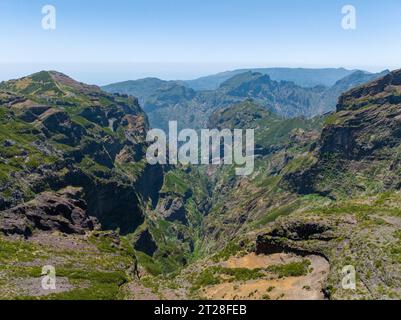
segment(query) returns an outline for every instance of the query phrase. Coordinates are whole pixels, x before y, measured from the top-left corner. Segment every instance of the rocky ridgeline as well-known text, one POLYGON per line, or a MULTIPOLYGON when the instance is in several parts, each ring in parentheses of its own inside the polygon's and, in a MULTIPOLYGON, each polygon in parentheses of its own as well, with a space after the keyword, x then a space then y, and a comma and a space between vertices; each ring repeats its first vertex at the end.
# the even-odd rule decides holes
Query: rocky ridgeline
POLYGON ((339 77, 344 76, 335 83, 327 82, 322 79, 331 72, 327 70, 319 70, 309 71, 298 69, 289 71, 288 75, 283 74, 277 78, 273 73, 271 77, 261 70, 228 72, 213 80, 213 76, 205 78, 204 81, 217 84, 208 89, 203 85, 195 85, 196 90, 190 85, 196 82, 170 81, 163 81, 159 79, 149 78, 112 84, 103 88, 108 92, 116 92, 138 96, 149 117, 151 126, 166 129, 169 121, 177 120, 182 128, 204 128, 213 112, 220 108, 229 107, 235 104, 251 99, 260 103, 264 108, 277 114, 288 118, 301 116, 310 117, 323 114, 334 110, 339 96, 350 89, 363 83, 379 78, 388 73, 388 71, 376 74, 359 71, 340 72, 339 77), (302 79, 306 80, 315 71, 316 80, 303 82, 302 79), (295 78, 289 74, 294 72, 298 74, 295 78))
POLYGON ((395 71, 382 78, 360 87, 353 89, 340 97, 336 112, 328 117, 315 153, 316 163, 312 166, 292 174, 287 177, 294 189, 301 193, 316 193, 338 197, 369 192, 379 192, 390 189, 398 189, 401 182, 399 173, 401 169, 399 161, 399 154, 401 146, 401 133, 400 129, 401 115, 400 107, 401 103, 401 71, 395 71), (360 179, 355 179, 357 173, 360 179))

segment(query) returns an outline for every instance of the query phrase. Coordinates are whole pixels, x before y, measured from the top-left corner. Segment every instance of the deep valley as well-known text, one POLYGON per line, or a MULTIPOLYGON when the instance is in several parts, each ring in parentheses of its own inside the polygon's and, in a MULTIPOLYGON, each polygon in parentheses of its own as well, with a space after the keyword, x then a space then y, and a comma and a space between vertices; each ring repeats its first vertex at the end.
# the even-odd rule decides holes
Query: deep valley
POLYGON ((25 77, 0 83, 0 299, 234 299, 281 300, 401 299, 401 70, 376 74, 355 70, 322 69, 318 73, 270 70, 244 70, 216 75, 190 82, 161 80, 152 78, 115 84, 102 88, 81 83, 57 71, 44 71, 25 77), (166 129, 170 120, 177 120, 180 128, 255 129, 255 170, 251 176, 236 176, 234 165, 151 165, 146 161, 147 133, 150 128, 166 129), (54 266, 57 274, 57 289, 49 292, 41 288, 42 266, 54 266), (343 268, 352 265, 356 271, 356 288, 350 290, 343 286, 343 268))

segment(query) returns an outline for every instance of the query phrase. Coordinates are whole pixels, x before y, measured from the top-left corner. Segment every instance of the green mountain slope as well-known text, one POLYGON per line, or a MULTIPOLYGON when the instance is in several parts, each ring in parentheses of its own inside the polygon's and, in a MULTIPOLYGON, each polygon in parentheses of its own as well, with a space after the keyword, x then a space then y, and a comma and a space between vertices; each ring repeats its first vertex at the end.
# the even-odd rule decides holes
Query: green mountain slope
POLYGON ((138 97, 140 104, 144 105, 148 98, 155 94, 160 90, 164 90, 179 84, 174 81, 165 81, 155 78, 146 78, 133 81, 127 81, 108 85, 101 88, 105 91, 112 93, 117 93, 135 96, 138 97))

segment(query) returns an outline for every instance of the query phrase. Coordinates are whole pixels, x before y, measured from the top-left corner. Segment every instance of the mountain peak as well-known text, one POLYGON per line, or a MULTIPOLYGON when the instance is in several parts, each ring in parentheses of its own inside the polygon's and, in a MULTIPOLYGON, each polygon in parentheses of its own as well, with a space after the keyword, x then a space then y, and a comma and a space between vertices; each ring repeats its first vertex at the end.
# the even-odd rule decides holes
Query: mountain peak
POLYGON ((49 73, 55 83, 71 89, 79 91, 81 93, 87 94, 87 93, 95 91, 98 92, 101 90, 98 86, 85 84, 81 82, 79 82, 64 74, 60 72, 56 71, 51 71, 47 72, 49 73))
POLYGON ((66 95, 70 93, 87 94, 91 92, 99 92, 100 88, 96 86, 87 85, 77 81, 62 73, 57 71, 52 70, 50 71, 41 71, 25 77, 0 83, 0 90, 4 90, 27 95, 31 95, 60 96, 66 95))
POLYGON ((249 82, 256 81, 266 83, 270 82, 271 80, 270 76, 257 72, 250 71, 246 71, 246 72, 236 75, 222 83, 220 87, 221 88, 235 88, 249 82))

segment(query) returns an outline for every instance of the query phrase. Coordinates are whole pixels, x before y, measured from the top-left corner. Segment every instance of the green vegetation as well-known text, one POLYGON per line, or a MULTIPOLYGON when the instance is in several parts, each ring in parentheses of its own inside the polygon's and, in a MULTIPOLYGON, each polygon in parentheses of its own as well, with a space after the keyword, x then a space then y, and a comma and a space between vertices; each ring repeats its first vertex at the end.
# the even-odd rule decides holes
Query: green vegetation
POLYGON ((225 261, 229 259, 231 256, 235 256, 239 251, 243 250, 239 244, 237 242, 233 241, 229 243, 228 243, 226 247, 223 250, 216 254, 212 256, 212 260, 215 262, 225 261))
POLYGON ((80 166, 84 171, 94 175, 95 176, 106 176, 110 173, 110 169, 109 168, 98 163, 88 156, 85 156, 85 157, 80 164, 80 166))
POLYGON ((163 273, 163 266, 157 261, 156 261, 151 257, 150 257, 144 253, 140 252, 137 252, 136 254, 139 264, 150 274, 154 276, 155 276, 159 275, 163 273))
POLYGON ((220 284, 221 280, 220 277, 216 274, 215 270, 211 268, 202 271, 196 278, 193 284, 192 290, 194 291, 198 290, 203 287, 220 284))
MULTIPOLYGON (((96 237, 91 234, 90 241, 94 246, 82 241, 76 250, 53 247, 52 245, 40 245, 22 240, 13 240, 0 237, 0 285, 6 280, 7 289, 0 293, 0 298, 16 299, 97 300, 101 299, 110 300, 123 298, 122 285, 128 281, 130 276, 126 272, 135 262, 132 249, 126 239, 122 237, 120 247, 112 246, 112 240, 108 236, 96 237), (41 280, 42 267, 50 264, 56 267, 56 275, 60 281, 67 281, 71 287, 69 291, 39 296, 35 296, 30 292, 18 287, 19 283, 25 283, 33 280, 39 284, 41 280), (11 280, 18 279, 18 281, 11 280)), ((64 240, 57 240, 57 236, 53 235, 55 242, 64 240)))
POLYGON ((185 180, 187 180, 181 175, 183 174, 176 171, 170 171, 165 175, 165 179, 162 191, 160 191, 165 193, 169 192, 172 192, 177 194, 183 196, 189 191, 189 187, 185 180))
POLYGON ((263 269, 258 269, 236 268, 221 268, 221 267, 217 269, 218 274, 219 273, 231 277, 230 281, 247 281, 260 278, 264 276, 264 274, 261 270, 263 269))
MULTIPOLYGON (((300 262, 294 262, 286 264, 269 266, 265 269, 259 268, 254 269, 242 268, 226 268, 219 266, 209 267, 201 271, 199 275, 192 276, 192 291, 195 292, 201 288, 228 282, 245 282, 251 280, 260 279, 266 277, 268 273, 275 273, 279 278, 288 277, 298 277, 308 275, 311 263, 309 259, 305 259, 300 262)), ((274 290, 274 287, 269 287, 267 291, 269 293, 274 290)))
MULTIPOLYGON (((134 102, 127 98, 116 99, 91 87, 80 84, 58 73, 41 72, 30 77, 3 83, 0 88, 14 93, 0 93, 0 200, 19 201, 32 199, 38 193, 51 189, 49 180, 56 180, 79 168, 88 173, 99 176, 117 176, 115 165, 111 156, 118 150, 109 149, 119 145, 113 141, 118 136, 107 127, 102 127, 97 118, 88 119, 81 116, 82 110, 99 102, 99 113, 103 109, 121 111, 131 107, 132 114, 142 112, 134 102), (44 118, 36 118, 30 109, 43 104, 51 108, 44 118), (40 175, 47 177, 41 182, 40 175), (63 170, 56 172, 61 165, 63 170), (82 155, 82 161, 76 161, 82 155), (109 163, 109 167, 100 163, 109 163), (47 174, 40 171, 41 167, 47 174)), ((32 241, 0 237, 0 299, 116 299, 123 298, 122 286, 133 276, 127 271, 132 270, 136 262, 132 244, 122 237, 117 244, 109 235, 95 236, 91 234, 88 238, 65 236, 54 233, 44 233, 40 245, 32 241), (43 296, 38 296, 37 288, 29 285, 32 281, 40 283, 42 267, 50 264, 55 266, 57 276, 71 287, 69 291, 43 296)), ((129 175, 119 171, 118 181, 129 180, 129 175)), ((135 171, 127 165, 124 169, 138 175, 139 168, 135 171)), ((119 123, 119 133, 124 131, 125 124, 119 123)), ((33 229, 35 236, 38 231, 33 229)))
POLYGON ((33 261, 38 258, 45 258, 48 256, 47 252, 42 249, 38 246, 33 244, 28 243, 22 240, 13 241, 0 237, 0 263, 4 267, 16 262, 29 262, 33 261))
POLYGON ((250 281, 251 280, 261 278, 265 275, 262 271, 262 269, 254 269, 238 268, 230 269, 232 268, 214 267, 209 267, 204 270, 194 279, 193 284, 192 290, 194 291, 198 290, 203 287, 215 285, 225 282, 250 281))
POLYGON ((90 283, 89 287, 76 289, 63 293, 49 295, 44 298, 48 300, 115 300, 121 297, 120 287, 127 282, 126 275, 122 272, 102 272, 96 271, 92 272, 79 270, 73 270, 70 269, 66 270, 57 270, 57 277, 65 277, 69 279, 72 285, 81 286, 85 286, 86 283, 90 283))
POLYGON ((296 277, 303 276, 308 274, 311 263, 309 260, 305 259, 301 262, 294 262, 286 264, 280 265, 274 265, 267 268, 267 271, 271 272, 275 274, 279 277, 281 278, 286 277, 296 277))
POLYGON ((269 223, 275 221, 278 217, 287 216, 294 212, 296 210, 300 207, 300 201, 296 201, 293 203, 291 203, 287 205, 284 205, 278 208, 271 211, 265 215, 259 220, 253 223, 253 226, 258 227, 264 226, 269 223))

